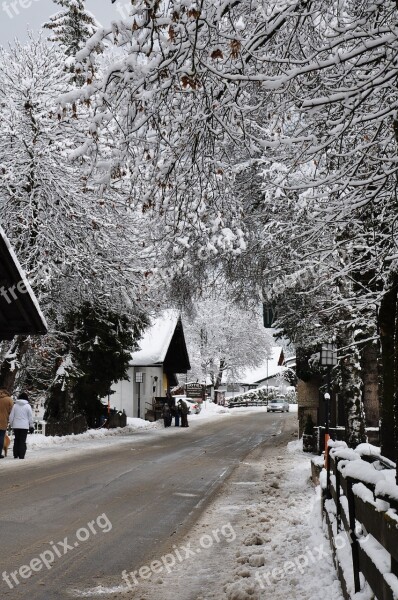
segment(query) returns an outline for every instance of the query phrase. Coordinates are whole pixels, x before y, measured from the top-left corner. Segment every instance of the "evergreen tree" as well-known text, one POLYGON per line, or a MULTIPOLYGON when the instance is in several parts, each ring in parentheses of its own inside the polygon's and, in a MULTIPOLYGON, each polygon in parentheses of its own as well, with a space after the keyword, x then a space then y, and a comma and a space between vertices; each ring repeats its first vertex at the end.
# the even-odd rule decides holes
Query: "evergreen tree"
POLYGON ((98 26, 92 14, 85 10, 84 0, 53 0, 55 4, 61 5, 64 9, 50 17, 49 21, 42 26, 53 33, 49 38, 50 41, 60 44, 65 53, 68 58, 67 65, 71 72, 74 73, 73 80, 76 84, 81 85, 92 78, 93 70, 91 63, 87 61, 83 64, 75 64, 75 56, 85 45, 88 39, 94 34, 98 26))
POLYGON ((53 0, 55 4, 62 6, 63 10, 50 17, 49 21, 44 24, 45 28, 51 30, 52 34, 48 40, 58 43, 62 45, 67 56, 75 56, 78 51, 81 50, 87 40, 95 33, 97 26, 95 19, 85 8, 84 0, 53 0))
POLYGON ((66 422, 73 416, 84 415, 90 428, 98 425, 102 409, 100 398, 106 397, 113 383, 126 378, 132 351, 138 347, 136 341, 140 338, 142 330, 148 322, 141 314, 132 319, 116 313, 102 305, 84 302, 79 308, 66 315, 63 330, 65 345, 62 362, 58 366, 53 383, 48 392, 46 404, 46 420, 66 422))

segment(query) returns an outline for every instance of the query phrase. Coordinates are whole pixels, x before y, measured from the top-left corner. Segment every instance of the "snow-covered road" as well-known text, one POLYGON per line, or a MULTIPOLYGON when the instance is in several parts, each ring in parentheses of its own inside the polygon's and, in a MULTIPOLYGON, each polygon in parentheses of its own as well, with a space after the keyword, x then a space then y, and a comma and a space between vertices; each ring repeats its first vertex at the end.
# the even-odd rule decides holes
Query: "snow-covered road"
POLYGON ((123 589, 122 596, 133 599, 165 600, 319 600, 324 597, 333 600, 344 600, 332 561, 329 544, 322 530, 319 488, 315 490, 309 480, 310 470, 308 455, 302 452, 300 441, 289 441, 292 432, 288 430, 277 439, 276 445, 267 443, 258 448, 241 463, 215 500, 179 546, 190 545, 193 555, 177 561, 169 573, 153 574, 148 579, 138 578, 136 584, 130 576, 129 586, 112 589, 100 586, 90 591, 95 597, 100 591, 105 599, 118 598, 123 589), (220 542, 214 539, 214 533, 218 529, 220 542))
MULTIPOLYGON (((132 560, 126 562, 127 568, 117 576, 98 576, 98 585, 78 585, 60 593, 56 598, 89 597, 106 599, 123 598, 155 600, 318 600, 323 596, 336 600, 342 600, 341 591, 331 559, 329 547, 321 527, 319 491, 314 490, 309 481, 310 467, 309 456, 303 453, 296 438, 296 421, 291 415, 264 415, 274 431, 271 437, 240 462, 230 478, 225 481, 218 495, 192 527, 177 532, 168 544, 155 545, 150 562, 132 560)), ((51 439, 31 435, 27 460, 23 462, 6 459, 0 464, 10 476, 10 486, 14 475, 48 466, 96 452, 102 457, 104 448, 112 452, 111 459, 117 449, 125 447, 129 452, 149 443, 155 448, 172 438, 189 435, 193 444, 191 451, 194 457, 198 441, 194 433, 198 427, 207 423, 209 427, 223 423, 227 431, 233 423, 242 422, 253 413, 261 418, 266 409, 251 408, 226 409, 209 404, 203 412, 190 418, 190 430, 170 428, 165 430, 161 423, 152 424, 137 420, 130 421, 128 430, 87 432, 81 436, 51 439)), ((187 505, 198 500, 197 493, 187 481, 187 489, 175 490, 176 501, 187 505)), ((98 486, 100 477, 90 477, 90 486, 98 486)), ((99 500, 98 511, 102 508, 100 487, 98 487, 99 500)), ((225 469, 234 465, 225 457, 225 469)), ((79 514, 75 514, 74 522, 79 522, 79 514)), ((104 478, 109 476, 105 465, 104 478)), ((27 507, 26 516, 33 510, 27 507)), ((32 598, 42 598, 34 593, 32 598)), ((219 472, 225 476, 226 469, 219 472)))

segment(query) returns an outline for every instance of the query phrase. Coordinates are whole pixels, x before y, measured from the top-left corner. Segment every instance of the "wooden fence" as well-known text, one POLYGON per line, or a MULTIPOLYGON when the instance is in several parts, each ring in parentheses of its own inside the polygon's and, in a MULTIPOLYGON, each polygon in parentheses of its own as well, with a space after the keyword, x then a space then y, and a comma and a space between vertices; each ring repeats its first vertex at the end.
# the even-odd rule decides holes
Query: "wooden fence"
MULTIPOLYGON (((325 447, 325 427, 321 425, 321 426, 314 427, 314 441, 313 445, 314 449, 318 454, 322 453, 325 447)), ((380 447, 380 433, 379 428, 371 427, 365 429, 367 439, 369 443, 380 447)), ((346 432, 345 427, 340 426, 338 427, 329 427, 329 431, 330 437, 334 440, 342 441, 346 441, 346 432)))
POLYGON ((381 493, 376 494, 376 485, 365 481, 344 475, 344 469, 339 469, 339 463, 343 460, 347 461, 347 455, 338 456, 338 452, 328 449, 328 463, 326 488, 324 492, 323 509, 326 520, 334 560, 346 600, 351 598, 350 590, 343 573, 343 566, 339 561, 336 541, 338 535, 345 534, 350 542, 353 579, 353 592, 359 592, 361 587, 361 573, 373 592, 376 600, 396 600, 398 587, 398 515, 398 501, 381 493), (371 552, 377 545, 374 541, 381 545, 385 552, 383 558, 388 557, 388 561, 380 561, 380 548, 379 552, 379 560, 375 559, 371 552))
POLYGON ((45 426, 45 436, 62 436, 74 434, 75 435, 83 433, 87 430, 87 422, 85 417, 81 415, 74 418, 67 422, 47 422, 45 426))

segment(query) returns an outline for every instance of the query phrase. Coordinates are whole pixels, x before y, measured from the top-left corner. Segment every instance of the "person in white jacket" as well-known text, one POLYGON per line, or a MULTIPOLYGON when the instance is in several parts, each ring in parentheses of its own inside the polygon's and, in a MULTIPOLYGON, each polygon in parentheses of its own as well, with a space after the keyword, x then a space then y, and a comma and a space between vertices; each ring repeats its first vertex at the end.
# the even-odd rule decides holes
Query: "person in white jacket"
POLYGON ((29 403, 29 399, 27 394, 21 391, 12 409, 9 418, 9 422, 14 432, 14 439, 13 454, 15 459, 24 459, 26 452, 26 440, 28 432, 34 432, 33 414, 32 409, 29 403))

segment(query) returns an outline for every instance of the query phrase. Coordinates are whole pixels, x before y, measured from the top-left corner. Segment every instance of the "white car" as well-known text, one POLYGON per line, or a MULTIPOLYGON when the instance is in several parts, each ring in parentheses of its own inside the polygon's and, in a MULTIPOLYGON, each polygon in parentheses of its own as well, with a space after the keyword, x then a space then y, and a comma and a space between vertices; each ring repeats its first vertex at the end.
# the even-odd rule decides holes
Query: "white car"
POLYGON ((199 414, 201 411, 201 403, 197 402, 195 399, 189 398, 185 396, 180 395, 174 397, 177 406, 179 400, 181 400, 185 401, 188 406, 189 410, 189 414, 199 414))
POLYGON ((278 411, 283 412, 289 412, 289 404, 285 397, 276 397, 269 402, 267 410, 269 412, 274 412, 278 411))
POLYGON ((198 414, 201 412, 202 406, 201 408, 201 403, 197 402, 195 399, 189 398, 185 398, 185 400, 190 408, 190 412, 194 414, 198 414))

